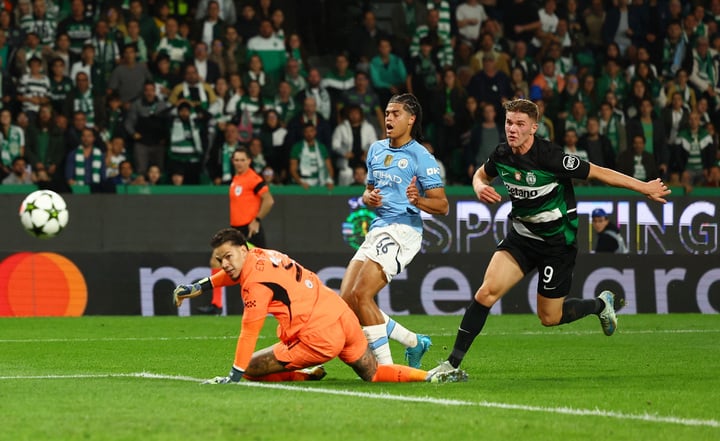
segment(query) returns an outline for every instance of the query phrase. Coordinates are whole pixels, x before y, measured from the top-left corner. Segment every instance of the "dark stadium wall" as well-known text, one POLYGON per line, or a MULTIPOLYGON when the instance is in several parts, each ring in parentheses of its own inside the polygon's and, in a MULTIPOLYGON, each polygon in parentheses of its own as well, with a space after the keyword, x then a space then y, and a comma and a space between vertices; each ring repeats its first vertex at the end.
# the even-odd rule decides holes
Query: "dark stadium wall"
MULTIPOLYGON (((214 231, 225 226, 228 216, 226 195, 64 195, 70 208, 70 224, 58 237, 47 240, 33 239, 22 230, 16 211, 24 195, 0 194, 0 315, 65 315, 35 308, 13 314, 13 302, 20 298, 32 305, 47 305, 56 285, 73 293, 60 295, 87 301, 79 312, 90 315, 145 315, 192 314, 189 305, 178 310, 169 303, 173 286, 208 274, 209 238, 214 231), (53 262, 66 261, 71 270, 60 264, 61 283, 49 283, 48 269, 26 256, 40 256, 53 262)), ((591 197, 578 200, 580 253, 574 277, 574 295, 591 297, 608 288, 626 299, 625 313, 720 312, 720 255, 718 251, 718 199, 681 197, 661 207, 636 197, 591 197), (620 228, 632 250, 627 256, 589 254, 593 238, 588 213, 600 206, 620 220, 620 228)), ((483 279, 482 272, 497 242, 505 233, 508 205, 487 206, 463 197, 450 196, 451 212, 447 217, 426 219, 424 252, 377 297, 383 309, 392 314, 460 314, 483 279)), ((373 215, 357 203, 357 197, 275 195, 276 205, 264 224, 271 247, 286 252, 322 277, 332 287, 338 290, 344 269, 354 250, 350 244, 359 242, 373 215)), ((533 313, 536 276, 525 279, 493 309, 493 313, 533 313)), ((237 288, 228 289, 227 313, 242 313, 237 288)), ((210 301, 208 296, 193 300, 195 306, 210 301)))

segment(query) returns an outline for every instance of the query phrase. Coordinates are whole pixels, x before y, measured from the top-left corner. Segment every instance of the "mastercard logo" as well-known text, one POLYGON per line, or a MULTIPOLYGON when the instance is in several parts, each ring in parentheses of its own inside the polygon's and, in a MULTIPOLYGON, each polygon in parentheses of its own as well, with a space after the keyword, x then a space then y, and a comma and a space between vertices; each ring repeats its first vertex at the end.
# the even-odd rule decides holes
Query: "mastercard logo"
POLYGON ((55 253, 44 252, 38 253, 22 252, 9 256, 0 263, 0 317, 65 316, 83 316, 87 303, 87 287, 84 277, 75 264, 65 257, 55 253))

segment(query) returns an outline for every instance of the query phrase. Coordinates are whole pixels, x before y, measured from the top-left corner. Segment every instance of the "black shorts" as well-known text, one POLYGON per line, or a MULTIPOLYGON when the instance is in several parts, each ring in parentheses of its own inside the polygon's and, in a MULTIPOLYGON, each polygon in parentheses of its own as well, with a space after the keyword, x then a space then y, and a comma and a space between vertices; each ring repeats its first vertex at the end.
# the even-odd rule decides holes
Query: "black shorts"
MULTIPOLYGON (((258 232, 251 237, 247 239, 248 243, 253 245, 255 247, 262 248, 266 248, 266 243, 263 226, 261 225, 258 232)), ((249 224, 244 226, 232 226, 232 228, 240 231, 247 237, 249 233, 249 224)))
POLYGON ((509 252, 519 265, 525 275, 535 269, 539 272, 537 292, 546 298, 561 298, 569 294, 577 252, 577 247, 573 245, 550 245, 544 242, 523 237, 512 229, 507 237, 498 244, 497 249, 509 252))

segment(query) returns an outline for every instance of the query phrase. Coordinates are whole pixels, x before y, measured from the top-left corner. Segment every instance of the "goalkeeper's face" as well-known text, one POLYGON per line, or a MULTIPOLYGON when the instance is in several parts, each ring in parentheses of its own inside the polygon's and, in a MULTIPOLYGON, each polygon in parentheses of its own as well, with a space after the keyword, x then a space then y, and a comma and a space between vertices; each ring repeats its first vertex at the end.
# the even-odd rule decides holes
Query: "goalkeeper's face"
POLYGON ((248 250, 246 246, 242 245, 235 245, 230 242, 226 242, 214 249, 213 255, 223 270, 232 280, 236 280, 240 277, 240 273, 247 257, 248 250))

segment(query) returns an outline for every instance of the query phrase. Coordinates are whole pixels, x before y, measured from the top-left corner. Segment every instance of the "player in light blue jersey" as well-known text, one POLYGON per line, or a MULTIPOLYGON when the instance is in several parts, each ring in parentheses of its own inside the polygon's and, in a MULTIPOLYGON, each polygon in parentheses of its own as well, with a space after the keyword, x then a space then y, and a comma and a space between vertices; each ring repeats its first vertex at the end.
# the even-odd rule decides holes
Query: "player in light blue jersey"
POLYGON ((368 183, 361 199, 365 204, 376 209, 377 217, 372 223, 363 243, 349 263, 341 285, 341 295, 357 315, 370 345, 380 364, 392 364, 388 337, 398 341, 406 347, 406 357, 410 366, 419 367, 421 359, 431 344, 429 337, 409 331, 382 312, 374 301, 375 295, 408 265, 421 248, 423 225, 420 211, 435 215, 447 215, 449 206, 437 161, 418 141, 422 141, 422 109, 416 97, 411 94, 394 95, 388 102, 385 112, 385 127, 387 138, 372 144, 367 153, 368 183))

